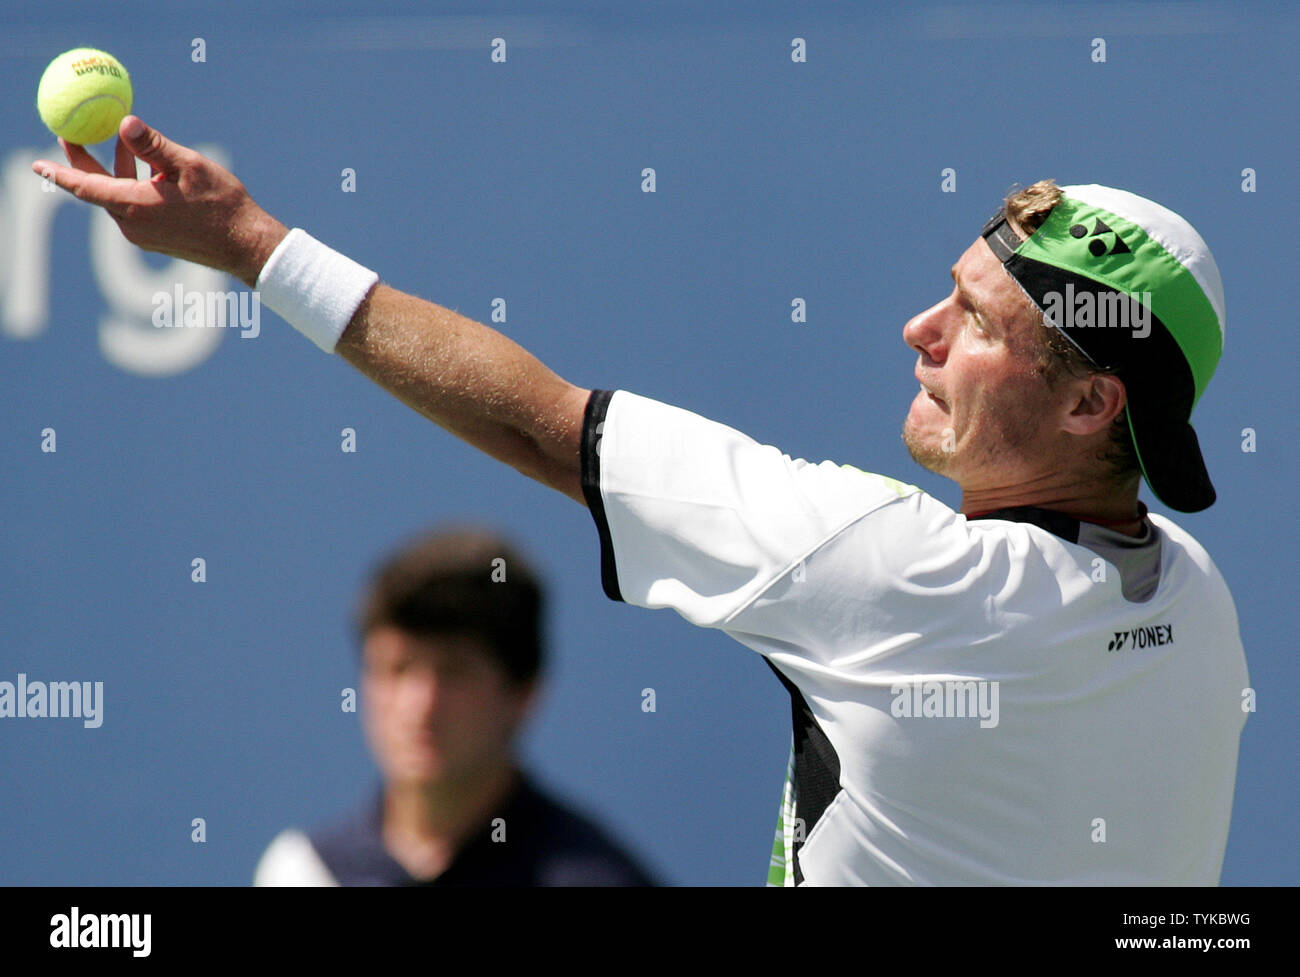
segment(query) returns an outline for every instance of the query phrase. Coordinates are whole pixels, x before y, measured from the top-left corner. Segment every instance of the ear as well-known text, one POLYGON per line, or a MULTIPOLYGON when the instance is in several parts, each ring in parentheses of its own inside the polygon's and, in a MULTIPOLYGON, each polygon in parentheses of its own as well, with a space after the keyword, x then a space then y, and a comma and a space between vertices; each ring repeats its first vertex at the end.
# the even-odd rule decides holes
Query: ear
POLYGON ((1099 374, 1077 380, 1069 386, 1069 411, 1063 420, 1062 429, 1071 434, 1085 436, 1109 429, 1126 404, 1126 392, 1122 381, 1111 375, 1099 374))

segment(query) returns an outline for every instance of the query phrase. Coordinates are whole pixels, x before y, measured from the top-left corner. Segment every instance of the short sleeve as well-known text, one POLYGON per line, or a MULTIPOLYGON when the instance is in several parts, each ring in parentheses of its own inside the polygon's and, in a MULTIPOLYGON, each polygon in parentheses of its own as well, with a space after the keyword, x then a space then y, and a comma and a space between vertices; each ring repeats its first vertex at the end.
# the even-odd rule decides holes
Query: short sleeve
POLYGON ((594 391, 589 402, 583 428, 583 483, 585 497, 600 534, 602 581, 607 597, 648 608, 671 607, 696 626, 725 627, 729 619, 817 548, 869 512, 920 491, 895 480, 827 461, 816 464, 794 459, 731 428, 681 409, 624 391, 594 391))
POLYGON ((288 829, 277 835, 261 858, 255 871, 253 885, 257 887, 294 886, 335 886, 339 884, 320 858, 307 835, 296 829, 288 829))

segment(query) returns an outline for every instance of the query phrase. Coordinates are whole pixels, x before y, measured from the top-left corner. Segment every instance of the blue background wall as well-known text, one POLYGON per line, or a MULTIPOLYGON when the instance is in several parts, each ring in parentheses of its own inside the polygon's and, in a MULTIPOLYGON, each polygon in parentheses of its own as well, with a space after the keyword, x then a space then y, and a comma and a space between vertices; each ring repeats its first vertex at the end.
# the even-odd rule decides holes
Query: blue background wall
POLYGON ((339 710, 340 690, 357 682, 348 624, 355 593, 376 559, 415 530, 455 517, 499 525, 515 537, 551 579, 553 671, 523 751, 541 778, 602 817, 669 882, 757 884, 764 879, 788 748, 788 698, 757 655, 672 615, 614 605, 600 593, 596 533, 584 509, 461 445, 267 313, 256 340, 221 330, 208 346, 122 347, 160 341, 138 309, 149 275, 176 278, 176 268, 124 245, 112 225, 63 193, 43 236, 39 184, 27 162, 57 152, 33 109, 36 84, 49 58, 82 43, 114 51, 133 73, 137 113, 175 140, 224 156, 263 207, 377 269, 389 283, 487 322, 495 297, 507 300, 506 332, 575 384, 631 389, 729 423, 796 456, 845 462, 910 480, 956 505, 957 489, 911 463, 898 436, 915 384, 902 324, 949 292, 948 270, 1011 186, 1043 178, 1120 186, 1161 201, 1193 221, 1215 251, 1228 295, 1227 351, 1194 420, 1221 499, 1207 514, 1177 517, 1213 554, 1235 595, 1259 710, 1246 726, 1224 883, 1295 882, 1297 712, 1295 314, 1297 15, 1294 8, 1243 3, 1010 5, 713 4, 485 3, 454 5, 229 2, 206 14, 178 5, 29 5, 3 0, 0 36, 0 377, 0 679, 104 681, 104 722, 0 720, 0 883, 244 883, 277 830, 333 819, 366 797, 376 779, 355 715, 339 710), (789 321, 794 296, 807 299, 808 323, 789 321), (190 582, 192 558, 207 560, 207 583, 190 582), (657 193, 641 193, 642 168, 657 170, 657 193), (342 428, 357 430, 357 453, 340 451, 342 428), (492 38, 506 39, 507 62, 490 61, 492 38), (45 427, 57 430, 57 453, 39 450, 45 427), (790 59, 794 37, 807 40, 807 64, 790 59), (945 167, 955 169, 957 193, 939 192, 945 167), (1107 41, 1106 63, 1091 61, 1093 37, 1107 41), (190 821, 202 817, 208 841, 192 843, 190 821), (657 690, 657 712, 640 710, 645 687, 657 690), (1242 192, 1243 169, 1256 170, 1258 192, 1242 192), (356 171, 356 192, 341 191, 344 169, 356 171), (1255 430, 1257 451, 1242 451, 1244 428, 1255 430))

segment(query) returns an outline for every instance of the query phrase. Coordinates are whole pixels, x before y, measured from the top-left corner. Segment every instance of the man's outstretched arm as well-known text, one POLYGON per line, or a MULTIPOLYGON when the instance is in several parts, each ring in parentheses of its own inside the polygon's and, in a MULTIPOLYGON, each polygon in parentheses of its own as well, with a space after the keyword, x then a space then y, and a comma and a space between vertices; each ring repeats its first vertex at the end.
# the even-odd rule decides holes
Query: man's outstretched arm
MULTIPOLYGON (((340 336, 335 351, 368 377, 438 425, 517 470, 585 504, 581 486, 580 445, 583 418, 590 391, 569 384, 508 337, 455 312, 380 284, 371 288, 340 336)), ((223 270, 255 288, 261 269, 289 230, 255 204, 241 182, 221 166, 128 116, 120 126, 113 176, 80 146, 64 143, 71 167, 40 160, 32 167, 81 199, 103 207, 117 222, 125 237, 137 246, 223 270), (153 168, 149 181, 135 180, 137 155, 153 168)))
POLYGON ((368 294, 341 337, 336 351, 378 384, 446 430, 540 482, 558 490, 585 505, 581 484, 580 443, 584 413, 590 392, 564 381, 519 345, 498 332, 442 307, 379 284, 368 294))

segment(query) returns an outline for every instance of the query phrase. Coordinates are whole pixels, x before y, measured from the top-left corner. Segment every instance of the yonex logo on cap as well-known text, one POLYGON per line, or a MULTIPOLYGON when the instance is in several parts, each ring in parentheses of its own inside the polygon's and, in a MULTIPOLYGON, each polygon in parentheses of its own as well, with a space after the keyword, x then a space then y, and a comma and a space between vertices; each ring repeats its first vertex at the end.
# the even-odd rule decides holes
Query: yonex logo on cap
POLYGON ((1088 248, 1091 254, 1096 257, 1126 253, 1131 253, 1131 250, 1120 235, 1103 222, 1100 218, 1096 218, 1093 230, 1090 234, 1085 224, 1074 224, 1069 229, 1069 233, 1076 238, 1082 238, 1089 235, 1093 238, 1089 243, 1088 248), (1106 242, 1100 235, 1112 234, 1114 238, 1113 246, 1108 252, 1106 242))

